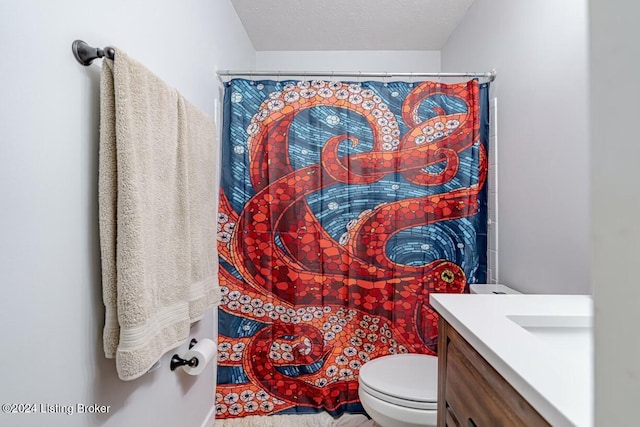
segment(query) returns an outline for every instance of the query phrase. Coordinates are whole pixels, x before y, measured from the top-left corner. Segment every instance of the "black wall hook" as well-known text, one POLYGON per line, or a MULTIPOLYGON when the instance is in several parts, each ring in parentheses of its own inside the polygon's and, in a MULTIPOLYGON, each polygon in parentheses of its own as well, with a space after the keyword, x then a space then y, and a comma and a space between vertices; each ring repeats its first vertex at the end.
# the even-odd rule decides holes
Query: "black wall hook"
MULTIPOLYGON (((173 371, 179 367, 187 365, 187 366, 194 367, 198 366, 199 360, 195 357, 188 360, 181 358, 178 354, 174 354, 171 360, 170 365, 170 370, 173 371)), ((197 340, 195 338, 190 341, 189 348, 190 349, 197 344, 197 340)))
POLYGON ((106 47, 104 50, 102 49, 89 46, 87 43, 81 40, 75 40, 72 44, 72 51, 77 61, 81 64, 85 66, 89 65, 96 59, 106 57, 113 60, 115 57, 115 49, 111 47, 106 47))

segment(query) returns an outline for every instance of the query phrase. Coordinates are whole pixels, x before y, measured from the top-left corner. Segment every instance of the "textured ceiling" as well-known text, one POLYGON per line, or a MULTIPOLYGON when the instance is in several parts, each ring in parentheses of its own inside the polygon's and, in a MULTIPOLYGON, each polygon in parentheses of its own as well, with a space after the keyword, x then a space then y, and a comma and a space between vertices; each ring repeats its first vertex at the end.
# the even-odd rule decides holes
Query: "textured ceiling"
POLYGON ((440 50, 471 5, 474 0, 231 0, 256 50, 260 51, 269 50, 440 50))

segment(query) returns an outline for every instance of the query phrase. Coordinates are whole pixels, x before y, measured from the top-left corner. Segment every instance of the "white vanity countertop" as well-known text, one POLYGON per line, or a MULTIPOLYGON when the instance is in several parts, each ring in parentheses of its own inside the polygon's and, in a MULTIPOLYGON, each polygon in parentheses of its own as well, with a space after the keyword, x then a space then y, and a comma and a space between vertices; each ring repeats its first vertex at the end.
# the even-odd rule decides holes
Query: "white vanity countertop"
POLYGON ((589 427, 593 425, 593 336, 586 325, 590 325, 593 312, 591 297, 572 295, 520 295, 430 294, 430 304, 553 426, 570 426, 589 427), (517 323, 539 327, 540 319, 544 322, 566 322, 584 326, 580 328, 524 328, 517 323))

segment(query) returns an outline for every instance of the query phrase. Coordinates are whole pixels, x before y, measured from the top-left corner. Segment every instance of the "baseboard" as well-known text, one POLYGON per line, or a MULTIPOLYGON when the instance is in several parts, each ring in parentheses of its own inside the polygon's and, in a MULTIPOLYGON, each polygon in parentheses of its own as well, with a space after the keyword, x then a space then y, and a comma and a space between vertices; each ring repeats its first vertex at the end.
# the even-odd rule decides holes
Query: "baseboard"
POLYGON ((214 426, 215 418, 215 406, 212 406, 212 407, 201 425, 201 427, 212 427, 214 426))

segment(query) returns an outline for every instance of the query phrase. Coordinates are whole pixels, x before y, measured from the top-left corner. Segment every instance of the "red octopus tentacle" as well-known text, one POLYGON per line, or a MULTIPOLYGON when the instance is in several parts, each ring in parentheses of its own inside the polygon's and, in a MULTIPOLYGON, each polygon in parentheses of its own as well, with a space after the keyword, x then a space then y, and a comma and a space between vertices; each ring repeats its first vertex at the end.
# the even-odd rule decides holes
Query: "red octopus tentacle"
MULTIPOLYGON (((443 221, 468 217, 476 214, 478 208, 477 189, 459 189, 447 193, 417 198, 405 199, 397 202, 384 204, 380 206, 360 224, 349 231, 350 235, 349 244, 350 251, 362 258, 369 257, 375 265, 385 269, 393 269, 397 264, 387 257, 385 248, 389 240, 400 231, 410 228, 427 225, 443 221)), ((420 267, 405 266, 406 269, 416 273, 420 272, 420 267)))
MULTIPOLYGON (((388 107, 370 91, 366 93, 351 85, 336 83, 332 83, 317 91, 301 85, 285 87, 285 90, 270 95, 270 99, 262 104, 258 113, 253 116, 251 125, 246 129, 250 135, 248 142, 250 149, 250 177, 255 190, 260 190, 268 182, 290 173, 292 169, 288 157, 288 133, 295 114, 302 110, 323 105, 345 108, 360 113, 370 125, 374 140, 374 149, 379 149, 383 144, 381 136, 398 127, 395 118, 385 119, 389 128, 383 127, 374 113, 384 114, 380 110, 388 111, 388 107)), ((313 216, 305 200, 300 200, 283 215, 279 231, 286 233, 301 230, 322 236, 322 240, 326 242, 333 241, 314 217, 310 222, 303 219, 313 216), (296 223, 300 228, 293 228, 296 223)), ((347 263, 352 271, 371 270, 364 261, 353 258, 340 246, 334 242, 330 245, 323 247, 321 251, 317 251, 329 265, 343 265, 345 257, 352 258, 347 263)), ((289 235, 285 234, 280 238, 290 252, 296 249, 290 245, 294 242, 289 235)), ((315 260, 306 258, 305 265, 309 268, 322 268, 318 261, 320 256, 315 260)))
MULTIPOLYGON (((237 267, 243 273, 243 277, 249 276, 260 286, 268 286, 282 298, 293 304, 300 303, 312 303, 319 295, 327 293, 326 298, 331 298, 338 294, 337 304, 344 297, 348 297, 348 289, 349 285, 365 289, 376 289, 381 299, 389 296, 394 288, 386 284, 380 289, 376 281, 357 279, 343 275, 324 274, 320 276, 308 271, 276 245, 274 239, 275 235, 270 226, 279 222, 281 213, 296 200, 315 190, 312 177, 320 170, 314 165, 299 170, 275 182, 269 187, 255 195, 245 206, 245 214, 238 223, 237 230, 231 243, 231 253, 241 255, 237 267), (284 193, 286 188, 295 198, 284 193), (271 194, 281 195, 277 201, 271 194), (248 224, 253 230, 249 231, 248 224)), ((304 233, 300 237, 299 245, 303 253, 311 249, 303 246, 314 241, 315 236, 304 233)))
POLYGON ((434 153, 436 157, 442 157, 446 164, 442 171, 438 173, 430 173, 423 170, 412 170, 403 172, 403 176, 409 181, 415 184, 429 186, 442 185, 452 180, 458 172, 459 164, 459 158, 458 153, 454 150, 442 148, 434 153))
MULTIPOLYGON (((374 170, 369 170, 357 169, 357 165, 349 163, 352 157, 348 156, 340 158, 337 153, 340 144, 344 141, 350 141, 353 147, 358 146, 358 139, 352 136, 346 135, 340 135, 330 138, 323 147, 321 157, 321 162, 325 171, 336 181, 351 184, 366 184, 376 182, 389 173, 388 172, 378 173, 374 170), (346 165, 342 159, 346 159, 347 163, 346 165)), ((387 156, 391 157, 391 153, 387 156)))
POLYGON ((253 138, 254 143, 250 165, 249 174, 253 188, 257 191, 261 190, 274 180, 280 178, 294 170, 289 162, 288 149, 288 135, 291 124, 294 118, 294 113, 290 113, 277 122, 274 122, 265 127, 264 138, 253 138))
POLYGON ((282 400, 295 401, 298 406, 324 407, 331 412, 346 403, 358 401, 358 381, 338 381, 323 387, 318 387, 304 380, 304 376, 291 377, 279 372, 269 356, 271 345, 274 338, 289 336, 307 336, 312 342, 312 353, 304 356, 298 356, 298 359, 290 364, 305 365, 320 361, 327 354, 331 352, 331 348, 324 348, 323 334, 317 329, 307 325, 274 324, 270 327, 262 329, 252 339, 249 346, 252 357, 245 359, 244 367, 247 374, 254 382, 260 384, 282 400))
MULTIPOLYGON (((400 231, 411 228, 448 220, 463 218, 475 215, 478 211, 478 195, 485 182, 487 171, 487 160, 486 151, 483 145, 479 143, 479 182, 468 188, 457 189, 444 194, 402 200, 397 202, 382 204, 352 227, 349 231, 348 247, 350 252, 363 259, 371 259, 375 265, 385 269, 393 269, 398 265, 386 256, 385 248, 391 238, 400 231)), ((420 273, 420 267, 405 266, 406 271, 414 273, 420 273)))
POLYGON ((471 80, 465 84, 453 85, 445 85, 435 82, 427 81, 419 83, 407 96, 403 103, 401 112, 404 123, 410 127, 416 127, 422 123, 422 119, 419 117, 418 110, 422 102, 427 98, 438 95, 443 95, 451 97, 456 97, 466 101, 470 98, 476 98, 479 88, 478 81, 471 80))
POLYGON ((322 153, 322 164, 328 174, 337 181, 345 183, 363 183, 374 182, 387 174, 402 171, 420 169, 437 163, 443 160, 440 150, 446 148, 459 152, 469 147, 475 142, 477 134, 474 129, 476 125, 469 120, 465 120, 454 132, 438 141, 424 145, 416 145, 415 140, 422 134, 415 132, 407 134, 403 139, 402 147, 409 147, 396 151, 387 151, 362 153, 338 158, 337 151, 337 145, 344 139, 332 138, 331 143, 324 146, 322 153))

